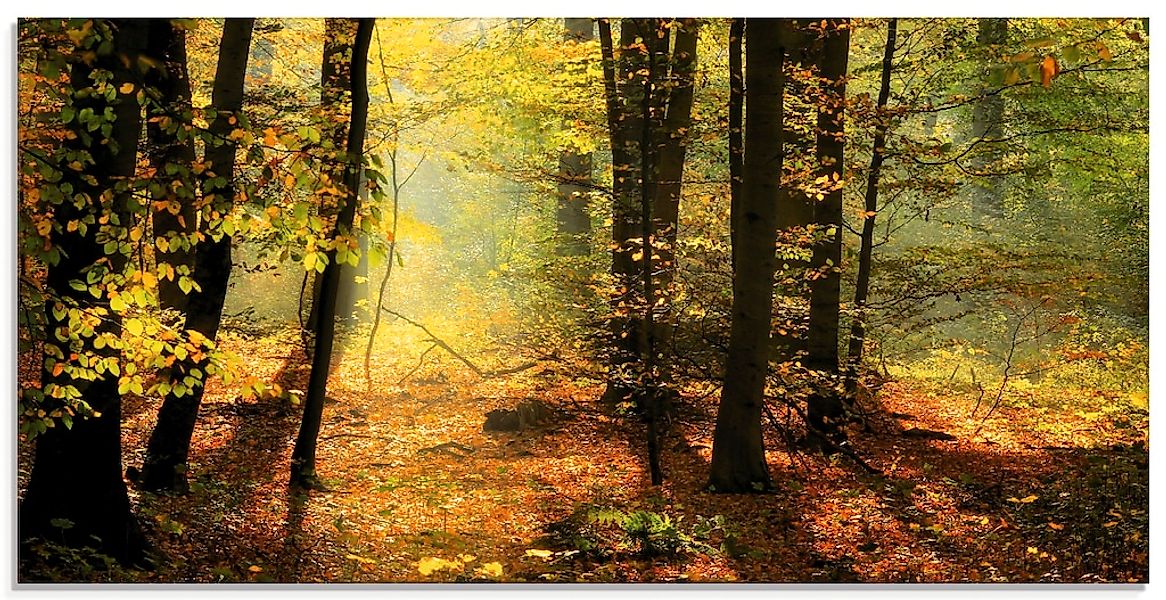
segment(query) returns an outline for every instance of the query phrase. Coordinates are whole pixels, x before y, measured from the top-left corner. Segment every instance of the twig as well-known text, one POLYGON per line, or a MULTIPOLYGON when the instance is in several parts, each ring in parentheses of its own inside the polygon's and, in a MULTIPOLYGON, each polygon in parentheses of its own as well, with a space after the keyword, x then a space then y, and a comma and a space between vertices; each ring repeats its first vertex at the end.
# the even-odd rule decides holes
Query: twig
MULTIPOLYGON (((517 366, 487 371, 483 370, 438 337, 424 325, 386 307, 381 307, 381 310, 402 320, 409 324, 419 328, 428 335, 430 340, 433 344, 422 356, 422 357, 435 347, 440 347, 452 356, 467 366, 479 376, 485 379, 516 373, 537 366, 538 362, 528 362, 517 366)), ((416 371, 416 369, 408 375, 416 371)))

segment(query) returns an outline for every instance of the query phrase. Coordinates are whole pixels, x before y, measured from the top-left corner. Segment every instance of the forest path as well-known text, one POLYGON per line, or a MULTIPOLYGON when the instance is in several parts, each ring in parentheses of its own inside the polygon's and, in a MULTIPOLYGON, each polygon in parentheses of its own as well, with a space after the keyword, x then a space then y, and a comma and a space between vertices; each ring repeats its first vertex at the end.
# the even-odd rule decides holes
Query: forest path
MULTIPOLYGON (((416 355, 402 352, 394 365, 380 365, 366 387, 359 359, 336 364, 320 437, 318 472, 331 491, 296 497, 287 492, 287 476, 299 409, 280 399, 241 400, 216 383, 209 391, 192 450, 192 494, 184 497, 135 497, 156 545, 170 560, 154 577, 171 581, 320 581, 407 582, 477 580, 530 581, 903 581, 1124 580, 1145 572, 1146 507, 1137 501, 1147 480, 1143 423, 1121 430, 1115 417, 1028 407, 1002 407, 974 438, 980 420, 969 418, 976 395, 918 382, 891 382, 877 396, 884 414, 905 412, 912 420, 872 417, 873 433, 851 432, 855 449, 885 475, 869 476, 845 458, 790 454, 781 436, 767 430, 768 458, 779 491, 770 495, 730 496, 704 493, 716 397, 706 398, 674 421, 662 446, 666 483, 656 489, 648 484, 640 422, 606 414, 595 403, 602 386, 554 373, 549 366, 505 377, 482 379, 447 357, 434 357, 408 381, 397 383, 416 363, 416 355), (627 532, 591 524, 576 528, 615 554, 594 558, 544 539, 547 525, 581 517, 590 506, 662 516, 696 543, 677 556, 640 556, 627 532), (512 433, 486 433, 481 429, 488 411, 529 399, 541 400, 554 414, 539 426, 512 433), (720 515, 724 526, 698 540, 693 525, 720 515), (902 435, 911 428, 948 432, 954 442, 902 435), (1096 446, 1101 439, 1127 439, 1121 446, 1096 446)), ((259 377, 275 377, 288 347, 270 339, 231 341, 259 377)), ((127 465, 136 462, 152 422, 152 410, 138 410, 126 424, 127 465)), ((291 368, 288 386, 302 385, 306 370, 291 368)))

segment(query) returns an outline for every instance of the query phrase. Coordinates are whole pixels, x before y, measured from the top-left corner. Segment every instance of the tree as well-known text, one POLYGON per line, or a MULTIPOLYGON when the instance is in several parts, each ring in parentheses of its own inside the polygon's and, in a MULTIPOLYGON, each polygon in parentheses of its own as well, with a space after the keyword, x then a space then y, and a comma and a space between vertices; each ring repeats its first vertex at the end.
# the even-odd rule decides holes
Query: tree
POLYGON ((808 344, 806 366, 811 369, 828 373, 837 373, 839 365, 839 331, 842 246, 846 81, 850 34, 849 19, 829 19, 823 31, 823 47, 819 76, 823 90, 820 96, 816 131, 818 168, 823 187, 821 198, 814 204, 814 222, 815 236, 821 236, 813 246, 812 266, 814 275, 810 282, 810 298, 808 344))
MULTIPOLYGON (((332 238, 340 243, 345 243, 344 237, 351 235, 358 204, 368 106, 367 71, 367 58, 375 19, 330 20, 326 28, 330 33, 325 43, 322 102, 325 113, 335 119, 341 103, 339 83, 347 80, 351 105, 351 114, 343 147, 343 181, 337 182, 342 188, 336 198, 339 208, 332 238), (345 33, 354 27, 355 35, 350 48, 345 49, 345 33), (346 69, 344 58, 347 54, 351 56, 346 69)), ((316 446, 321 423, 336 327, 336 297, 340 282, 340 265, 337 261, 337 253, 334 246, 327 251, 327 263, 321 277, 322 281, 316 320, 312 325, 316 334, 308 389, 304 401, 304 414, 292 456, 290 483, 294 488, 320 489, 321 485, 316 475, 316 446)))
POLYGON ((720 492, 753 492, 769 490, 772 484, 765 458, 761 419, 770 350, 770 335, 776 263, 775 249, 778 211, 788 209, 779 205, 783 157, 783 104, 785 81, 784 71, 790 28, 787 20, 749 18, 745 24, 745 122, 741 196, 731 203, 740 214, 731 217, 735 226, 734 244, 733 302, 730 338, 723 389, 717 416, 709 481, 710 489, 720 492))
MULTIPOLYGON (((657 37, 657 53, 665 55, 664 64, 653 68, 652 92, 657 95, 656 102, 660 105, 652 119, 655 150, 651 241, 656 293, 647 297, 653 308, 652 346, 659 355, 669 349, 674 321, 672 310, 673 287, 677 265, 675 249, 678 231, 679 211, 686 154, 690 133, 699 26, 698 19, 675 20, 675 40, 669 53, 666 23, 659 23, 656 30, 665 32, 663 38, 657 37)), ((671 361, 665 360, 661 365, 663 378, 668 379, 667 369, 671 361)))
POLYGON ((863 215, 854 300, 855 316, 851 323, 847 355, 847 376, 852 383, 862 362, 866 331, 866 311, 869 295, 874 239, 875 221, 879 207, 878 202, 879 183, 882 165, 885 159, 887 138, 891 117, 885 112, 889 99, 898 21, 893 18, 888 21, 886 42, 881 67, 880 83, 875 111, 876 123, 871 156, 864 196, 863 215))
POLYGON ((195 231, 197 219, 195 201, 197 190, 192 178, 191 168, 195 158, 195 139, 189 130, 193 117, 190 80, 188 74, 185 26, 166 19, 150 19, 150 38, 147 54, 161 63, 163 68, 151 70, 146 82, 156 98, 146 125, 146 152, 155 175, 149 187, 154 203, 152 214, 154 236, 168 239, 165 249, 157 248, 156 260, 174 268, 178 276, 158 281, 158 299, 161 307, 182 311, 187 303, 187 293, 180 287, 181 277, 190 275, 194 261, 194 252, 190 235, 195 231))
POLYGON ((61 166, 56 187, 69 192, 55 208, 52 218, 58 224, 76 223, 54 233, 53 242, 59 251, 59 261, 50 262, 45 283, 50 299, 45 304, 46 334, 43 347, 43 411, 73 417, 37 435, 32 471, 19 512, 20 541, 42 538, 75 546, 93 546, 127 564, 143 556, 144 541, 130 505, 121 465, 121 398, 116 377, 67 364, 66 352, 99 357, 106 368, 118 353, 105 344, 103 335, 120 336, 123 324, 119 313, 111 309, 111 282, 120 277, 128 261, 128 246, 115 241, 128 234, 122 224, 128 223, 142 109, 136 99, 142 55, 148 45, 149 23, 141 19, 92 20, 76 29, 78 50, 89 47, 95 55, 92 64, 80 59, 81 51, 75 52, 69 75, 70 94, 62 111, 70 134, 63 145, 63 159, 85 165, 84 171, 61 166), (115 240, 111 253, 106 251, 109 239, 115 240))
MULTIPOLYGON (((973 107, 971 134, 972 140, 984 140, 984 149, 974 154, 971 166, 972 173, 983 176, 972 188, 972 203, 974 214, 998 218, 1003 215, 1003 177, 991 173, 996 169, 993 165, 1001 156, 999 140, 1002 136, 1004 120, 1004 98, 1001 93, 980 95, 973 107)), ((1002 45, 1006 42, 1008 30, 1008 18, 980 18, 978 22, 977 45, 991 49, 1002 45)))
MULTIPOLYGON (((193 279, 198 288, 192 289, 186 304, 185 330, 196 332, 204 339, 214 342, 219 328, 232 266, 231 251, 232 237, 224 232, 212 214, 228 215, 234 203, 236 187, 234 177, 237 144, 231 133, 242 118, 243 89, 254 22, 253 18, 230 18, 225 20, 212 94, 212 104, 215 116, 209 127, 202 178, 203 203, 206 207, 201 226, 202 239, 194 246, 193 279)), ((205 386, 209 357, 189 357, 176 361, 168 377, 178 382, 192 376, 201 382, 180 394, 174 390, 167 394, 160 409, 157 423, 150 436, 139 483, 144 489, 178 491, 185 489, 189 448, 205 386)))
POLYGON ((640 138, 645 126, 642 108, 645 97, 649 57, 649 50, 643 43, 653 31, 653 19, 623 19, 620 26, 620 42, 618 59, 615 55, 609 21, 600 20, 600 32, 605 74, 605 85, 612 156, 613 191, 612 198, 612 271, 615 292, 611 298, 614 345, 610 360, 611 364, 604 399, 610 402, 621 402, 633 399, 640 355, 640 321, 634 314, 634 307, 639 300, 639 280, 634 258, 637 234, 641 233, 640 188, 642 173, 640 138))
MULTIPOLYGON (((588 210, 589 186, 591 182, 592 160, 591 154, 581 152, 574 148, 568 147, 561 151, 559 161, 559 173, 557 219, 557 231, 560 237, 559 252, 568 255, 580 255, 587 254, 590 248, 591 221, 588 210)), ((569 43, 590 42, 593 38, 593 20, 589 18, 564 18, 564 40, 569 43)))

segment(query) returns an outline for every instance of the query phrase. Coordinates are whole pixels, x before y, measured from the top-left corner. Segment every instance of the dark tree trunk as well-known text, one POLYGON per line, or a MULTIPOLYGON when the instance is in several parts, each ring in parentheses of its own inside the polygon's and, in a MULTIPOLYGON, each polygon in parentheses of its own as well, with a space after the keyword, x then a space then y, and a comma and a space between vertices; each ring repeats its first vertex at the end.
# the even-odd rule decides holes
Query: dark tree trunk
POLYGON ((788 53, 786 71, 795 75, 786 77, 784 93, 791 101, 784 111, 783 142, 785 156, 783 180, 778 201, 781 208, 777 213, 778 246, 785 257, 779 264, 779 279, 783 292, 792 301, 783 303, 787 308, 777 314, 778 324, 774 333, 774 344, 780 354, 779 360, 803 360, 808 348, 807 322, 808 272, 812 262, 802 257, 810 249, 806 239, 807 228, 813 223, 815 200, 803 189, 818 176, 812 158, 815 152, 816 140, 813 134, 817 124, 811 96, 811 83, 805 75, 813 70, 820 61, 822 42, 815 26, 819 21, 815 19, 782 19, 780 33, 788 53))
MULTIPOLYGON (((36 537, 77 547, 91 546, 125 563, 137 562, 143 555, 144 540, 131 507, 122 473, 120 425, 121 403, 117 378, 109 374, 95 381, 73 380, 65 371, 54 376, 48 367, 42 375, 42 383, 77 387, 83 401, 101 416, 77 417, 69 429, 59 424, 37 437, 31 475, 19 512, 19 539, 25 543, 36 537)), ((80 61, 73 65, 70 75, 73 105, 78 111, 87 108, 99 115, 111 107, 115 120, 107 138, 99 130, 90 133, 80 121, 69 123, 76 136, 64 143, 73 151, 88 153, 93 161, 83 173, 62 169, 62 182, 72 184, 74 193, 88 199, 82 207, 66 201, 57 207, 54 219, 61 224, 90 215, 98 217, 107 210, 128 224, 129 191, 119 185, 134 175, 142 111, 133 94, 119 92, 113 101, 93 91, 91 78, 98 70, 112 73, 112 86, 119 91, 125 83, 137 83, 138 59, 148 40, 148 21, 115 18, 98 24, 112 30, 114 52, 97 56, 92 66, 80 61), (103 207, 102 195, 112 193, 112 204, 103 207)), ((53 237, 61 252, 60 263, 47 267, 46 288, 54 295, 83 310, 110 309, 109 297, 103 293, 99 299, 70 287, 70 280, 85 280, 86 272, 106 267, 113 273, 123 272, 129 258, 118 251, 108 256, 97 239, 99 228, 93 225, 84 232, 62 230, 53 237)), ((68 321, 54 317, 52 300, 46 304, 46 348, 64 345, 68 356, 68 321)), ((95 333, 108 332, 118 336, 122 332, 120 315, 111 311, 95 333)), ((92 337, 82 339, 80 353, 99 356, 116 356, 116 351, 95 348, 92 337)))
MULTIPOLYGON (((557 223, 557 232, 560 238, 559 253, 566 255, 584 255, 589 252, 591 225, 588 209, 589 189, 591 182, 592 158, 590 153, 582 153, 574 148, 565 148, 560 152, 559 173, 557 223)), ((593 40, 593 20, 589 18, 564 18, 564 34, 566 42, 571 43, 587 42, 593 40)))
POLYGON ((737 264, 738 234, 739 225, 736 220, 741 215, 737 204, 741 197, 741 188, 744 156, 742 120, 744 85, 742 66, 742 41, 744 34, 745 18, 734 18, 730 26, 728 63, 730 85, 728 107, 728 159, 730 178, 730 237, 732 266, 737 264))
MULTIPOLYGON (((225 20, 212 95, 216 116, 210 125, 211 140, 205 152, 204 187, 210 209, 226 215, 230 212, 235 196, 234 175, 236 143, 229 138, 232 117, 238 119, 242 109, 244 81, 254 21, 250 18, 230 18, 225 20), (215 177, 222 177, 226 183, 217 189, 212 182, 215 177)), ((190 388, 186 395, 167 394, 160 409, 157 423, 150 437, 140 479, 141 488, 154 491, 185 491, 187 483, 186 472, 191 440, 205 386, 200 384, 190 388)), ((220 324, 232 266, 230 236, 222 233, 211 219, 205 217, 201 229, 206 236, 196 247, 193 278, 201 289, 192 290, 187 302, 185 328, 199 333, 211 342, 215 341, 220 324)), ((190 359, 176 362, 171 378, 179 381, 197 369, 205 383, 207 361, 190 359)))
POLYGON ((818 112, 817 133, 817 154, 819 173, 832 181, 832 187, 823 198, 815 203, 814 218, 817 233, 823 237, 813 247, 812 265, 816 273, 810 284, 810 304, 807 358, 806 367, 818 371, 837 374, 839 365, 839 321, 840 313, 843 192, 842 188, 845 130, 846 78, 850 35, 849 19, 828 19, 819 73, 824 91, 818 112))
MULTIPOLYGON (((655 186, 653 211, 653 235, 655 254, 658 258, 652 269, 657 275, 656 289, 660 300, 652 298, 655 313, 652 334, 656 351, 663 354, 670 349, 674 317, 670 300, 676 295, 673 286, 677 267, 675 253, 683 175, 691 121, 699 23, 697 19, 681 19, 676 32, 675 42, 671 54, 671 73, 657 73, 653 87, 668 92, 657 94, 663 97, 662 125, 656 133, 655 186), (662 84, 666 74, 667 86, 662 84)), ((668 378, 670 360, 663 360, 660 365, 663 377, 668 378)), ((666 35, 661 42, 666 49, 668 41, 666 35)))
MULTIPOLYGON (((999 168, 994 164, 1002 158, 999 142, 985 144, 972 157, 970 170, 974 173, 986 173, 972 185, 972 213, 977 216, 998 218, 1003 216, 1004 181, 1002 176, 989 174, 999 168)), ((1002 136, 1004 113, 1004 97, 1000 93, 982 97, 973 106, 971 139, 999 140, 1002 136)), ((997 46, 1007 42, 1008 18, 981 18, 978 22, 977 43, 983 47, 997 46)))
MULTIPOLYGON (((293 452, 290 483, 294 487, 318 489, 320 484, 316 474, 316 454, 317 440, 321 424, 336 323, 336 294, 339 284, 340 269, 334 251, 328 251, 328 263, 323 273, 317 322, 313 324, 316 334, 310 379, 304 405, 304 415, 293 452)), ((375 20, 366 18, 355 21, 356 35, 351 50, 351 66, 347 76, 351 92, 351 115, 346 142, 343 147, 345 151, 344 188, 334 234, 338 236, 350 234, 358 203, 368 105, 367 74, 367 56, 375 20)), ((326 43, 325 64, 330 60, 326 43)), ((353 21, 347 20, 345 28, 350 29, 353 21)))
POLYGON ((658 63, 654 54, 658 53, 659 39, 655 35, 644 39, 650 49, 646 76, 643 80, 643 88, 640 108, 642 119, 639 149, 643 178, 640 188, 640 236, 643 241, 640 257, 640 275, 643 296, 639 356, 643 363, 642 384, 644 388, 642 407, 648 410, 648 452, 650 476, 652 485, 660 485, 663 481, 663 473, 660 462, 658 421, 661 397, 656 382, 656 347, 654 317, 655 292, 653 277, 652 239, 654 227, 653 218, 653 204, 655 199, 656 181, 653 177, 656 159, 653 137, 655 119, 653 113, 654 71, 658 63))
MULTIPOLYGON (((146 126, 148 156, 155 173, 150 189, 153 200, 167 205, 156 206, 152 214, 154 236, 168 239, 167 250, 157 249, 156 259, 159 264, 167 263, 181 275, 189 276, 194 266, 194 250, 189 236, 196 230, 196 189, 191 168, 195 158, 194 136, 178 137, 178 131, 190 125, 193 119, 191 89, 188 73, 185 30, 173 25, 169 19, 150 19, 149 55, 166 68, 149 71, 146 82, 157 91, 157 100, 146 126)), ((183 311, 188 298, 179 286, 180 276, 158 279, 158 298, 161 308, 183 311)))
MULTIPOLYGON (((339 189, 345 171, 344 151, 349 125, 344 113, 350 78, 350 64, 348 60, 353 47, 355 28, 350 19, 326 19, 323 56, 321 67, 321 94, 320 107, 322 135, 332 141, 334 151, 323 159, 322 174, 339 189)), ((311 289, 311 302, 306 322, 308 329, 308 354, 314 353, 314 339, 318 333, 314 328, 320 317, 323 273, 314 271, 308 273, 311 289)), ((340 206, 339 198, 333 194, 322 195, 318 211, 324 223, 333 223, 337 217, 340 206)), ((341 279, 338 290, 345 287, 341 279)))
POLYGON ((891 18, 888 24, 887 37, 882 64, 881 80, 876 107, 878 120, 876 126, 864 200, 864 217, 860 240, 859 258, 854 301, 855 316, 852 320, 847 355, 847 374, 851 379, 855 378, 863 357, 866 317, 865 311, 868 302, 873 249, 875 220, 878 209, 878 189, 882 165, 885 154, 886 135, 890 126, 890 118, 885 112, 889 97, 897 30, 897 19, 891 18))
POLYGON ((716 492, 757 492, 772 489, 772 483, 766 462, 761 420, 769 356, 770 332, 776 263, 775 248, 783 155, 783 107, 785 47, 781 20, 752 18, 747 21, 746 44, 745 128, 742 196, 734 205, 742 213, 734 219, 738 229, 734 254, 737 258, 733 278, 733 302, 730 341, 723 389, 715 428, 709 487, 716 492))
POLYGON ((635 314, 635 305, 640 302, 638 273, 633 255, 640 249, 640 244, 631 241, 641 234, 640 192, 642 183, 640 135, 644 127, 643 103, 649 55, 644 45, 636 41, 654 33, 654 19, 622 19, 620 30, 620 55, 618 61, 613 58, 610 24, 601 20, 601 42, 603 46, 609 124, 611 137, 613 182, 612 269, 615 291, 611 300, 614 343, 607 389, 603 398, 610 402, 630 401, 638 375, 641 319, 635 314))

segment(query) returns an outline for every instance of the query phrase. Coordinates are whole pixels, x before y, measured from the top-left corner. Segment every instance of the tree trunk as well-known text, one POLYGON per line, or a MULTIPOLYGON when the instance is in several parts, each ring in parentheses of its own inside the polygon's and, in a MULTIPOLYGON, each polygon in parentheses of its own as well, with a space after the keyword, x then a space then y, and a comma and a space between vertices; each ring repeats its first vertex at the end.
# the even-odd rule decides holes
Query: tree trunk
POLYGON ((824 91, 819 109, 816 132, 819 173, 832 181, 832 188, 814 206, 815 229, 824 237, 814 245, 812 263, 816 273, 810 284, 810 304, 807 358, 806 367, 818 371, 837 374, 839 364, 839 321, 840 313, 843 192, 846 84, 850 32, 848 19, 833 19, 828 21, 819 73, 824 91))
POLYGON ((641 247, 635 240, 641 232, 640 194, 642 175, 640 136, 644 126, 643 104, 649 55, 644 45, 637 42, 637 38, 643 40, 654 31, 654 19, 622 19, 620 30, 620 54, 617 61, 613 56, 610 24, 601 20, 601 41, 603 45, 609 126, 611 138, 613 182, 612 233, 612 268, 614 291, 611 301, 614 344, 605 400, 611 402, 630 401, 638 379, 639 347, 641 320, 635 313, 635 305, 643 300, 638 297, 638 273, 633 255, 641 247))
MULTIPOLYGON (((336 262, 335 250, 331 250, 323 273, 317 323, 313 324, 316 332, 311 373, 304 405, 304 415, 293 452, 290 483, 294 487, 317 489, 321 487, 316 474, 316 449, 328 379, 336 322, 336 294, 339 284, 340 269, 336 262)), ((355 41, 351 49, 351 65, 348 76, 351 93, 351 116, 345 146, 345 163, 344 189, 333 237, 350 234, 358 203, 368 106, 367 73, 367 56, 375 19, 365 18, 355 20, 356 30, 355 41)), ((325 65, 330 61, 326 42, 325 65)), ((345 28, 351 28, 352 20, 346 20, 345 28)))
MULTIPOLYGON (((41 380, 45 385, 76 386, 83 400, 100 416, 77 417, 69 429, 59 424, 37 437, 31 475, 19 512, 19 537, 23 543, 37 537, 77 547, 92 546, 126 564, 138 561, 144 553, 144 539, 132 511, 122 473, 120 424, 121 404, 117 378, 109 374, 96 380, 72 379, 66 371, 56 374, 46 367, 41 380)), ((109 107, 116 118, 106 136, 99 129, 90 133, 78 119, 68 125, 76 135, 63 143, 72 151, 88 153, 93 162, 82 174, 67 168, 62 170, 62 182, 71 184, 75 196, 87 198, 83 207, 67 201, 56 207, 54 219, 61 224, 90 215, 95 218, 110 214, 128 224, 129 193, 117 184, 134 176, 142 113, 133 93, 118 92, 115 100, 93 91, 91 77, 102 71, 111 73, 113 89, 122 90, 124 85, 136 81, 137 60, 147 44, 148 24, 145 20, 114 19, 98 23, 98 27, 108 26, 112 32, 114 52, 97 56, 92 66, 78 60, 71 69, 72 105, 79 112, 87 107, 99 116, 109 107), (103 207, 104 194, 112 195, 112 203, 103 207)), ((47 268, 46 287, 53 295, 83 310, 103 309, 109 313, 95 333, 121 335, 121 316, 111 310, 107 293, 96 299, 85 290, 74 290, 69 283, 95 268, 121 274, 129 259, 119 251, 107 255, 98 239, 99 227, 91 226, 83 232, 62 230, 53 237, 61 252, 60 262, 47 268)), ((53 301, 46 303, 46 351, 64 346, 68 356, 68 320, 53 316, 53 301)), ((95 348, 94 337, 82 337, 78 354, 109 357, 116 356, 116 351, 95 348)))
POLYGON ((787 309, 777 314, 778 324, 774 333, 774 344, 779 353, 779 360, 793 361, 804 358, 808 348, 807 322, 809 313, 805 306, 808 296, 807 282, 811 263, 805 256, 811 249, 806 239, 807 228, 814 222, 815 200, 803 189, 817 177, 817 169, 811 157, 815 151, 816 111, 812 110, 811 85, 805 74, 811 72, 820 61, 822 42, 816 29, 809 27, 819 21, 812 19, 783 19, 779 32, 788 51, 787 70, 795 75, 786 78, 784 92, 791 101, 784 111, 783 144, 785 155, 783 179, 778 202, 781 207, 777 215, 778 241, 779 252, 783 257, 779 264, 780 274, 778 279, 790 301, 783 303, 787 309))
MULTIPOLYGON (((995 164, 1003 157, 998 142, 983 145, 970 161, 972 173, 984 173, 972 187, 972 208, 974 216, 1000 218, 1003 214, 1004 181, 1002 176, 989 174, 998 168, 995 164)), ((1004 97, 1000 93, 982 97, 974 104, 972 119, 972 141, 983 139, 994 140, 1002 137, 1004 113, 1004 97)), ((980 18, 978 22, 977 42, 982 48, 1004 44, 1007 40, 1008 18, 980 18)))
POLYGON ((868 301, 873 249, 875 220, 878 209, 878 190, 881 168, 885 154, 886 137, 890 124, 890 118, 885 112, 889 97, 897 30, 897 19, 891 18, 888 24, 887 37, 882 64, 881 80, 876 107, 877 120, 864 200, 864 217, 860 240, 859 260, 854 302, 855 316, 852 321, 847 356, 847 375, 853 380, 862 361, 865 335, 866 316, 865 312, 868 301))
MULTIPOLYGON (((656 288, 659 299, 652 299, 655 313, 652 335, 656 352, 662 354, 669 351, 675 317, 672 313, 671 298, 675 297, 674 282, 677 267, 675 252, 683 174, 690 129, 699 24, 697 19, 682 19, 676 31, 675 43, 671 53, 671 72, 658 74, 654 87, 664 89, 662 124, 656 133, 655 187, 653 211, 653 228, 654 254, 659 257, 653 269, 657 276, 656 288), (668 85, 662 85, 665 74, 668 85)), ((668 367, 671 361, 666 359, 660 363, 662 377, 666 380, 670 378, 668 367)), ((666 48, 667 40, 666 36, 662 42, 666 48)))
MULTIPOLYGON (((582 153, 571 147, 561 150, 559 162, 559 174, 560 182, 558 186, 557 232, 559 236, 559 253, 566 255, 586 255, 590 249, 591 222, 588 210, 589 188, 591 182, 592 158, 590 153, 582 153)), ((589 18, 564 18, 564 40, 569 43, 587 42, 593 39, 593 20, 589 18)))
MULTIPOLYGON (((194 136, 190 135, 180 139, 177 131, 190 126, 193 118, 190 81, 188 74, 185 30, 173 25, 169 19, 150 19, 150 36, 147 54, 164 65, 165 69, 150 70, 145 81, 156 90, 158 98, 146 126, 148 156, 155 173, 150 189, 155 204, 152 213, 154 237, 168 239, 167 250, 157 249, 156 262, 169 264, 181 275, 189 276, 194 266, 194 251, 190 237, 196 230, 196 189, 191 168, 195 158, 194 136)), ((158 279, 158 300, 162 308, 183 311, 188 298, 179 286, 179 277, 158 279)))
POLYGON ((728 63, 730 85, 728 107, 728 159, 730 178, 730 234, 731 256, 733 268, 737 264, 738 234, 739 225, 736 219, 741 215, 737 204, 741 197, 741 188, 744 150, 743 146, 742 111, 743 107, 744 85, 742 66, 742 41, 744 34, 745 18, 734 18, 730 26, 728 63))
MULTIPOLYGON (((208 143, 204 158, 208 166, 203 176, 209 209, 225 216, 231 211, 235 196, 234 175, 236 143, 228 137, 234 126, 229 122, 232 117, 237 119, 242 109, 244 82, 254 22, 253 18, 228 18, 224 25, 212 95, 216 116, 209 128, 212 141, 208 143), (227 182, 217 189, 211 184, 215 177, 222 177, 227 182)), ((191 440, 205 386, 207 359, 177 361, 170 378, 180 380, 196 368, 201 374, 203 383, 190 388, 186 395, 167 394, 160 409, 157 423, 150 437, 139 483, 143 489, 155 491, 185 491, 187 484, 186 471, 191 440)), ((201 290, 192 290, 187 303, 185 329, 198 332, 211 342, 215 341, 220 324, 232 266, 231 237, 223 233, 212 219, 204 217, 201 229, 206 237, 196 246, 193 278, 201 290)))
POLYGON ((780 34, 783 27, 781 20, 750 18, 746 28, 745 128, 742 195, 734 205, 742 213, 733 220, 738 226, 734 254, 737 258, 733 278, 733 301, 730 340, 724 383, 715 429, 709 488, 718 492, 757 492, 772 489, 772 484, 765 458, 761 419, 769 356, 770 331, 776 263, 775 250, 780 183, 783 163, 783 101, 785 77, 783 72, 786 50, 781 43, 789 37, 780 34))

